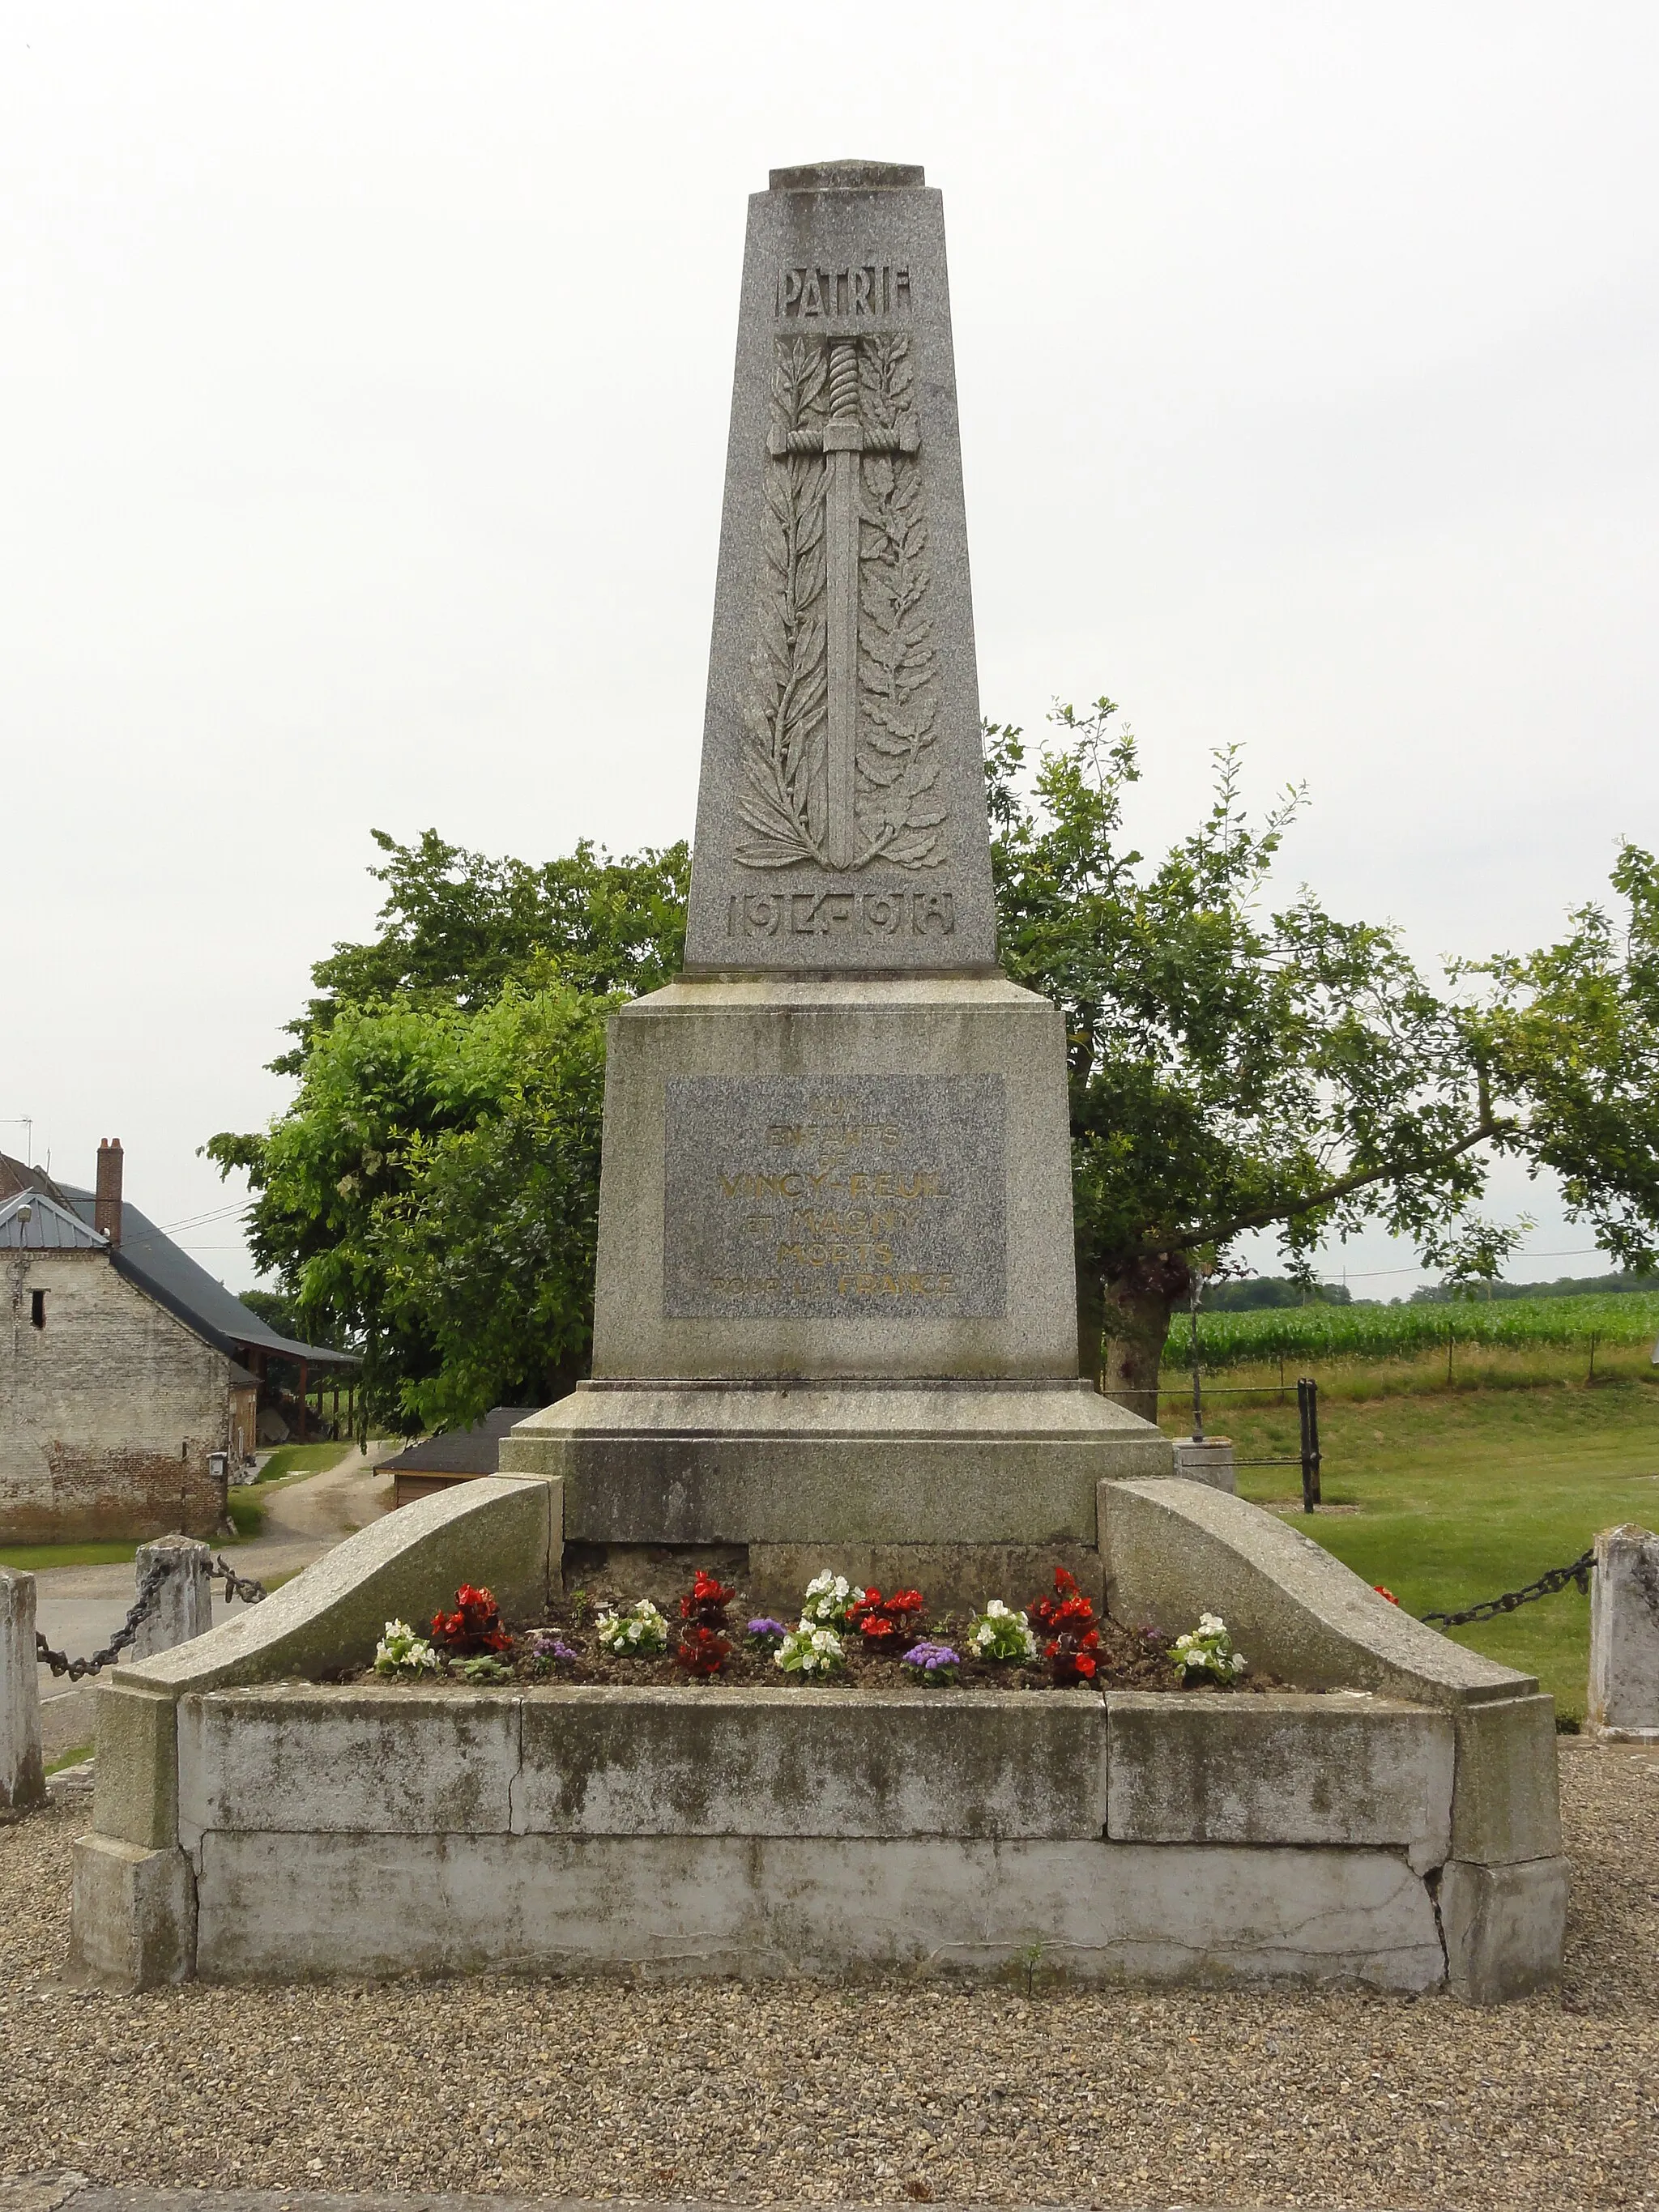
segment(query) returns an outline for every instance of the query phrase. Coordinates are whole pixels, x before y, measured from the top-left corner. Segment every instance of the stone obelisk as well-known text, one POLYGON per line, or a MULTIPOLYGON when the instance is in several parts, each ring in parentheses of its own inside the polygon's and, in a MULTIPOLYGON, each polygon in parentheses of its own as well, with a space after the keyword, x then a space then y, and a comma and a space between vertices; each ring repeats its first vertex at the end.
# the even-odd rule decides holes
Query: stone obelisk
POLYGON ((744 1550, 750 1587, 785 1603, 820 1566, 921 1587, 938 1603, 1024 1594, 1028 1579, 1062 1562, 1097 1583, 1095 1484, 1104 1476, 1168 1473, 1168 1443, 1078 1377, 1067 1112, 1060 1015, 998 970, 941 198, 912 167, 848 161, 778 171, 750 204, 684 978, 622 1011, 609 1033, 592 1380, 513 1431, 501 1466, 563 1477, 566 1547, 581 1572, 639 1571, 634 1551, 744 1550))

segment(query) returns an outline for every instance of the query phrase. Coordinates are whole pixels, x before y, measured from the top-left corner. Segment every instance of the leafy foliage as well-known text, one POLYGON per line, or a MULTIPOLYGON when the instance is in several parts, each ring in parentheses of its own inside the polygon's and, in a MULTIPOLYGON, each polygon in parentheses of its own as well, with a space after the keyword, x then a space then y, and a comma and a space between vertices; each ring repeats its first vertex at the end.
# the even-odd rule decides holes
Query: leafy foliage
POLYGON ((256 1263, 289 1285, 300 1316, 347 1328, 363 1347, 363 1418, 410 1432, 465 1425, 499 1401, 538 1401, 560 1394, 580 1370, 591 1327, 605 1015, 611 1003, 556 985, 528 994, 510 983, 477 1014, 408 1002, 372 1010, 343 1005, 307 1053, 298 1097, 265 1134, 216 1136, 206 1149, 222 1168, 244 1167, 255 1188, 250 1239, 256 1263))
POLYGON ((1526 1160, 1533 1174, 1547 1168, 1559 1176, 1571 1219, 1589 1222, 1599 1246, 1635 1272, 1659 1262, 1659 860, 1636 845, 1625 843, 1612 872, 1612 887, 1624 905, 1622 918, 1592 902, 1574 911, 1567 936, 1525 958, 1503 956, 1457 970, 1488 984, 1474 1040, 1492 1090, 1513 1106, 1499 1135, 1503 1148, 1526 1160))
POLYGON ((1243 806, 1237 748, 1218 751, 1213 801, 1203 823, 1155 863, 1124 839, 1124 796, 1138 777, 1135 743, 1103 697, 1085 714, 1056 709, 1060 741, 1030 768, 1021 732, 988 729, 987 771, 1003 957, 1012 976, 1056 1000, 1065 1018, 1070 1077, 1079 1302, 1086 1371, 1103 1328, 1109 1382, 1139 1392, 1155 1388, 1171 1306, 1249 1231, 1276 1228, 1291 1279, 1312 1288, 1311 1256, 1323 1242, 1378 1219, 1459 1285, 1494 1279, 1517 1236, 1475 1211, 1492 1155, 1505 1151, 1561 1176, 1571 1218, 1588 1218, 1604 1247, 1633 1267, 1650 1261, 1659 1226, 1659 872, 1648 855, 1627 847, 1613 878, 1631 911, 1622 934, 1599 907, 1581 909, 1568 938, 1541 954, 1454 968, 1438 988, 1418 971, 1393 929, 1338 920, 1307 889, 1275 911, 1266 905, 1267 878, 1304 793, 1289 790, 1258 823, 1243 806))
POLYGON ((477 1012, 492 1001, 509 981, 530 989, 554 981, 589 994, 642 994, 670 980, 682 965, 690 855, 686 843, 612 859, 584 839, 570 854, 538 865, 489 857, 447 842, 430 828, 412 845, 399 844, 383 830, 370 833, 388 860, 369 873, 388 888, 376 936, 368 944, 340 943, 312 969, 318 994, 289 1029, 297 1047, 275 1064, 278 1072, 302 1075, 307 1049, 343 1010, 400 1004, 477 1012))
POLYGON ((1258 825, 1243 809, 1237 748, 1218 752, 1214 799, 1204 821, 1158 863, 1149 865, 1123 838, 1124 795, 1139 777, 1134 740, 1104 697, 1085 716, 1058 709, 1061 743, 1042 755, 1028 781, 1022 734, 1010 726, 988 732, 987 771, 1004 959, 1012 977, 1056 999, 1065 1017, 1070 1076, 1079 1290, 1090 1340, 1106 1326, 1110 1378, 1131 1389, 1153 1388, 1171 1303, 1246 1231, 1276 1225, 1293 1277, 1305 1278, 1318 1244, 1375 1215, 1434 1249, 1483 1181, 1474 1151, 1492 1126, 1461 1016, 1424 982, 1391 930, 1337 921, 1306 890, 1279 913, 1262 910, 1263 887, 1303 793, 1289 791, 1258 825))

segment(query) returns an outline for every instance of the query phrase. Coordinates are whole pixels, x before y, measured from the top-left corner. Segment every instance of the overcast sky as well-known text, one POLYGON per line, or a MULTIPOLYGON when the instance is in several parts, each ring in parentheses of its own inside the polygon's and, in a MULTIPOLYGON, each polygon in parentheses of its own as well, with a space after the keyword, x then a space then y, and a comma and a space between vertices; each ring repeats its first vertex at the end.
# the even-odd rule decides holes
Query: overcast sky
MULTIPOLYGON (((1344 914, 1401 921, 1422 957, 1536 943, 1603 884, 1620 834, 1654 842, 1659 660, 1659 9, 1656 6, 1092 0, 1087 6, 917 1, 872 15, 769 4, 208 4, 0 0, 0 916, 8 957, 0 1116, 33 1115, 36 1155, 84 1182, 100 1134, 125 1139, 128 1195, 163 1224, 209 1215, 233 1200, 196 1147, 279 1111, 289 1087, 264 1072, 319 954, 372 926, 370 824, 542 859, 586 835, 624 849, 690 832, 746 196, 775 165, 844 155, 921 162, 945 195, 983 705, 1035 726, 1051 699, 1110 690, 1144 743, 1139 838, 1175 836, 1201 803, 1211 746, 1244 740, 1254 794, 1305 777, 1314 799, 1285 863, 1344 914)), ((1498 1199, 1540 1217, 1521 1275, 1593 1271, 1586 1236, 1516 1180, 1498 1199)), ((230 1218, 179 1235, 234 1288, 252 1279, 230 1218)), ((1377 1237, 1347 1248, 1355 1287, 1407 1259, 1377 1237)))

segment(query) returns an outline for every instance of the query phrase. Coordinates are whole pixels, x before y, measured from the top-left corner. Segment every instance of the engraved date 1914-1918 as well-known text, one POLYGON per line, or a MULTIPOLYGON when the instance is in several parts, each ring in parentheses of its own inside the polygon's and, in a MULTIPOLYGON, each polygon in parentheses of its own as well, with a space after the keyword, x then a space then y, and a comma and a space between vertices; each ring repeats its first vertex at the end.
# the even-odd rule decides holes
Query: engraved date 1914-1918
POLYGON ((899 937, 951 937, 957 928, 952 893, 942 892, 830 890, 728 895, 726 932, 728 938, 750 939, 808 938, 893 939, 899 937))

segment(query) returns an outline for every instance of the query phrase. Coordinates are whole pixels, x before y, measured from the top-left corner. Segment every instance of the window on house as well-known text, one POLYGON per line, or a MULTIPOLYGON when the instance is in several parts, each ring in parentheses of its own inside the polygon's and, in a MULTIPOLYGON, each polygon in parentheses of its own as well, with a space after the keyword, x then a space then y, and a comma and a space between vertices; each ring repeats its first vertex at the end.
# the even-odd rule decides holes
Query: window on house
POLYGON ((31 1319, 33 1326, 37 1329, 44 1329, 46 1323, 46 1291, 35 1288, 31 1294, 31 1319))

